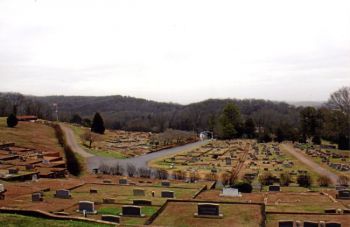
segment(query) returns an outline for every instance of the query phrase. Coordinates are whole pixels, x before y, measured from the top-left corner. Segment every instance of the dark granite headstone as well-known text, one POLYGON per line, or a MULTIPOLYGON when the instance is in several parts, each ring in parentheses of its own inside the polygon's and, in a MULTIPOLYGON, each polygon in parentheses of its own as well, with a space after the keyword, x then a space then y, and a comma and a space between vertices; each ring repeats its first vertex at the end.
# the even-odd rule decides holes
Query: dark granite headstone
POLYGON ((338 191, 338 194, 335 196, 339 199, 350 199, 350 190, 346 189, 338 191))
POLYGON ((138 200, 133 200, 133 205, 142 206, 150 206, 152 205, 152 201, 150 200, 144 200, 140 199, 138 200))
POLYGON ((280 190, 280 186, 278 185, 270 185, 269 188, 269 192, 279 192, 280 190))
POLYGON ((90 189, 90 193, 94 193, 94 194, 98 193, 97 189, 90 189))
POLYGON ((170 182, 168 181, 162 181, 161 184, 161 186, 166 187, 170 187, 170 182))
POLYGON ((308 221, 304 221, 304 227, 318 227, 319 225, 319 223, 318 222, 308 221))
POLYGON ((59 190, 57 190, 55 196, 56 198, 67 199, 71 198, 71 195, 69 190, 61 189, 59 190))
POLYGON ((133 195, 136 196, 145 196, 145 190, 144 189, 136 188, 134 189, 133 190, 133 195))
POLYGON ((114 215, 102 215, 101 218, 102 221, 106 221, 116 223, 120 223, 120 216, 114 215))
POLYGON ((128 184, 128 180, 123 178, 121 179, 119 179, 119 184, 122 185, 127 185, 128 184))
POLYGON ((327 214, 332 213, 334 214, 337 213, 337 209, 333 208, 329 209, 325 209, 325 211, 324 209, 325 213, 329 213, 327 214))
POLYGON ((174 198, 175 197, 175 193, 172 191, 162 191, 161 193, 161 197, 164 198, 174 198))
POLYGON ((197 212, 195 215, 196 216, 209 216, 218 217, 222 217, 222 213, 221 215, 219 209, 219 204, 207 203, 199 203, 197 206, 198 211, 197 212))
POLYGON ((43 201, 42 194, 43 193, 37 192, 35 193, 33 193, 32 196, 32 201, 34 202, 43 201))
POLYGON ((104 179, 106 180, 103 180, 103 183, 107 184, 111 184, 112 182, 112 181, 108 179, 104 179))
POLYGON ((85 211, 87 213, 91 214, 95 214, 98 212, 95 209, 94 202, 88 201, 79 201, 78 208, 78 212, 82 212, 85 211))
POLYGON ((325 227, 341 227, 342 226, 341 223, 333 222, 327 222, 325 225, 325 227))
POLYGON ((283 221, 279 221, 278 224, 279 227, 293 227, 293 221, 289 220, 281 220, 283 221))
POLYGON ((137 206, 126 205, 122 206, 122 213, 119 215, 128 216, 143 216, 145 215, 141 213, 141 207, 137 206))
POLYGON ((8 173, 11 174, 18 174, 19 170, 16 168, 10 168, 9 170, 8 168, 8 173))

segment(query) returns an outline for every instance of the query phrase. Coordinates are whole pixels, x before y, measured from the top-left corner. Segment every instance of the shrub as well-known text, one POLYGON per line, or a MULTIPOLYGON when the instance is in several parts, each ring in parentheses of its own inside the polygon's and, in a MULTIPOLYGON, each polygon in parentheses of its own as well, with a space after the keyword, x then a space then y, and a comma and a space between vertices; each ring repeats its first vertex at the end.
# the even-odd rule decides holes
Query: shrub
POLYGON ((307 173, 303 174, 302 174, 297 177, 297 183, 300 185, 298 186, 305 187, 310 187, 312 183, 312 181, 311 176, 307 173))
POLYGON ((346 175, 341 175, 340 177, 339 175, 338 181, 337 183, 342 186, 347 186, 350 184, 348 184, 350 180, 349 177, 345 176, 346 175))
POLYGON ((292 182, 290 174, 287 172, 283 172, 285 173, 281 173, 280 176, 280 185, 285 186, 290 186, 288 185, 292 182))
POLYGON ((261 184, 264 185, 272 185, 274 183, 275 179, 273 175, 269 172, 266 172, 259 176, 259 179, 258 179, 261 184))
POLYGON ((224 172, 223 174, 222 172, 220 179, 221 177, 221 181, 223 185, 229 185, 230 183, 231 178, 231 174, 226 172, 224 172))
POLYGON ((105 129, 104 124, 104 122, 100 114, 98 113, 96 113, 93 119, 92 125, 91 127, 91 131, 96 133, 103 134, 104 134, 105 129))
POLYGON ((10 114, 7 119, 7 126, 12 128, 16 126, 18 123, 18 121, 15 115, 14 114, 10 114))
POLYGON ((246 193, 251 193, 253 189, 252 185, 250 183, 246 182, 239 182, 233 185, 233 186, 239 190, 239 192, 246 193))
POLYGON ((205 175, 205 179, 208 181, 216 181, 218 178, 217 174, 213 173, 208 173, 205 175))

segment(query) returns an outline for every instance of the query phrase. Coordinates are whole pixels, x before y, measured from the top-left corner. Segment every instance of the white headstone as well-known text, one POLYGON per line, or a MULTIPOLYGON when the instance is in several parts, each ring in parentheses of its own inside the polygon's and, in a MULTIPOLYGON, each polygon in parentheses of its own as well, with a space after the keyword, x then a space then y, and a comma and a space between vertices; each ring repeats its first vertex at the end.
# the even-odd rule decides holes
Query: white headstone
POLYGON ((219 195, 221 196, 225 196, 238 197, 242 196, 240 192, 239 193, 238 189, 232 188, 223 188, 222 194, 219 195))
POLYGON ((3 192, 5 189, 3 184, 0 184, 0 192, 3 192))

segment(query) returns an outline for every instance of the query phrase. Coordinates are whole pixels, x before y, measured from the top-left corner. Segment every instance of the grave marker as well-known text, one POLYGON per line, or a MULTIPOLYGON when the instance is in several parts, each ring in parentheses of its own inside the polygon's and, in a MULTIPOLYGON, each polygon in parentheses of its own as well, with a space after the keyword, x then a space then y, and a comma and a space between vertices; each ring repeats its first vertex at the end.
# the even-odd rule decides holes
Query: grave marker
POLYGON ((120 178, 122 179, 119 179, 119 184, 122 185, 128 185, 128 180, 124 178, 120 178))
POLYGON ((164 198, 174 198, 175 196, 175 195, 174 191, 162 191, 161 193, 161 197, 164 198))
POLYGON ((209 217, 218 218, 222 218, 223 216, 224 215, 220 214, 219 208, 219 204, 209 203, 198 203, 197 208, 197 213, 194 214, 195 217, 209 217))
POLYGON ((59 190, 57 190, 55 196, 56 198, 67 199, 71 198, 71 195, 69 190, 61 189, 59 190))
POLYGON ((341 227, 341 223, 333 222, 327 222, 326 224, 325 222, 325 227, 341 227))
POLYGON ((145 196, 145 190, 144 189, 136 188, 134 189, 133 190, 133 195, 136 196, 145 196))
POLYGON ((84 211, 89 214, 95 214, 98 212, 95 209, 94 202, 88 201, 79 201, 78 208, 77 212, 83 213, 84 211))
POLYGON ((152 201, 150 200, 139 199, 137 200, 133 200, 133 205, 142 206, 150 206, 152 205, 152 201))
POLYGON ((238 197, 242 196, 238 189, 232 188, 223 188, 222 192, 223 193, 219 195, 222 196, 227 196, 234 197, 238 197))
POLYGON ((125 205, 123 206, 122 207, 122 213, 119 215, 126 216, 142 217, 146 216, 145 215, 141 213, 141 207, 137 206, 125 205))
POLYGON ((304 227, 318 227, 318 225, 319 227, 318 222, 308 221, 304 221, 304 227))
POLYGON ((120 216, 114 215, 102 215, 101 218, 102 221, 106 221, 116 223, 120 223, 120 216))
POLYGON ((281 220, 283 221, 279 221, 278 224, 279 227, 293 227, 293 221, 289 220, 281 220))
POLYGON ((32 201, 35 202, 43 201, 42 194, 43 193, 37 192, 35 193, 33 193, 32 196, 32 201))
POLYGON ((280 186, 278 185, 270 185, 269 188, 269 192, 279 192, 280 190, 280 186))
POLYGON ((337 199, 350 199, 350 190, 346 189, 342 190, 339 190, 337 195, 336 196, 337 199))
POLYGON ((170 182, 168 181, 162 181, 161 184, 161 186, 166 187, 170 187, 170 182))

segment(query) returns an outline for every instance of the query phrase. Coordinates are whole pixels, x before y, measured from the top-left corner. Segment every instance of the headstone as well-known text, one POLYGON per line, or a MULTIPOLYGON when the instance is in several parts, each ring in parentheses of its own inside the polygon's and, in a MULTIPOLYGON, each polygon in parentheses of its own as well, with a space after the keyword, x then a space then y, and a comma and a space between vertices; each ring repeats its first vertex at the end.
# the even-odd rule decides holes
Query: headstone
POLYGON ((97 193, 98 193, 97 189, 90 189, 90 193, 96 194, 97 193))
POLYGON ((152 191, 152 197, 155 197, 155 193, 156 192, 152 191))
POLYGON ((122 213, 119 215, 126 216, 133 216, 144 217, 145 215, 141 213, 141 207, 137 206, 125 205, 123 206, 122 207, 122 213))
POLYGON ((33 174, 32 177, 32 181, 37 181, 38 179, 38 178, 37 174, 33 174))
POLYGON ((57 190, 55 196, 56 198, 67 199, 71 198, 71 195, 69 190, 61 189, 59 190, 57 190))
POLYGON ((8 173, 11 174, 18 174, 19 170, 16 168, 10 168, 9 170, 8 168, 8 173))
POLYGON ((295 221, 296 227, 302 227, 302 222, 300 221, 295 221))
POLYGON ((239 193, 238 189, 232 188, 223 188, 222 192, 223 193, 219 195, 221 196, 225 196, 238 197, 242 196, 240 192, 239 193))
POLYGON ((308 221, 304 221, 304 227, 318 227, 318 225, 319 227, 318 222, 308 221))
POLYGON ((343 209, 343 213, 346 214, 350 214, 350 209, 343 209))
POLYGON ((161 184, 161 186, 166 187, 170 187, 170 182, 168 181, 162 181, 161 184))
POLYGON ((81 213, 84 211, 89 214, 95 214, 98 212, 95 209, 94 202, 88 201, 79 201, 78 208, 78 212, 82 212, 81 213))
POLYGON ((103 183, 107 184, 111 184, 112 182, 112 181, 108 179, 104 179, 106 180, 103 180, 103 183))
POLYGON ((94 174, 98 174, 98 170, 100 170, 98 168, 94 168, 93 171, 94 174))
POLYGON ((161 197, 164 198, 174 198, 175 197, 175 193, 172 191, 162 191, 161 193, 161 197))
POLYGON ((226 165, 231 165, 232 163, 231 158, 227 157, 228 158, 225 158, 226 165))
POLYGON ((119 179, 119 184, 122 185, 127 185, 128 184, 128 180, 124 178, 120 178, 122 179, 119 179))
POLYGON ((152 205, 152 201, 151 200, 147 200, 139 199, 137 200, 133 200, 133 205, 142 206, 150 206, 152 205))
POLYGON ((338 194, 336 196, 337 199, 350 199, 350 190, 346 189, 338 191, 338 194))
POLYGON ((278 185, 270 185, 269 188, 269 192, 276 192, 280 191, 280 186, 278 185))
POLYGON ((279 227, 293 227, 293 221, 289 220, 281 220, 283 221, 279 221, 278 224, 279 227))
POLYGON ((325 227, 341 227, 342 226, 341 223, 333 222, 327 222, 325 225, 325 227))
POLYGON ((0 184, 0 192, 6 191, 5 190, 4 185, 2 184, 0 184))
POLYGON ((103 203, 106 204, 114 204, 115 202, 115 198, 103 198, 103 203))
POLYGON ((333 208, 329 209, 325 209, 325 213, 329 213, 327 214, 332 213, 334 214, 337 213, 337 209, 333 208))
POLYGON ((101 218, 102 221, 106 221, 116 223, 120 223, 120 216, 114 215, 102 215, 101 218))
POLYGON ((32 201, 34 202, 43 201, 42 194, 43 193, 37 192, 35 193, 33 193, 32 196, 32 201))
POLYGON ((195 212, 195 216, 199 217, 203 216, 214 217, 223 217, 222 213, 221 215, 219 209, 219 204, 207 203, 198 203, 197 208, 198 210, 196 214, 195 212))
POLYGON ((133 195, 136 196, 145 196, 145 190, 144 189, 136 188, 134 189, 133 190, 133 195))

